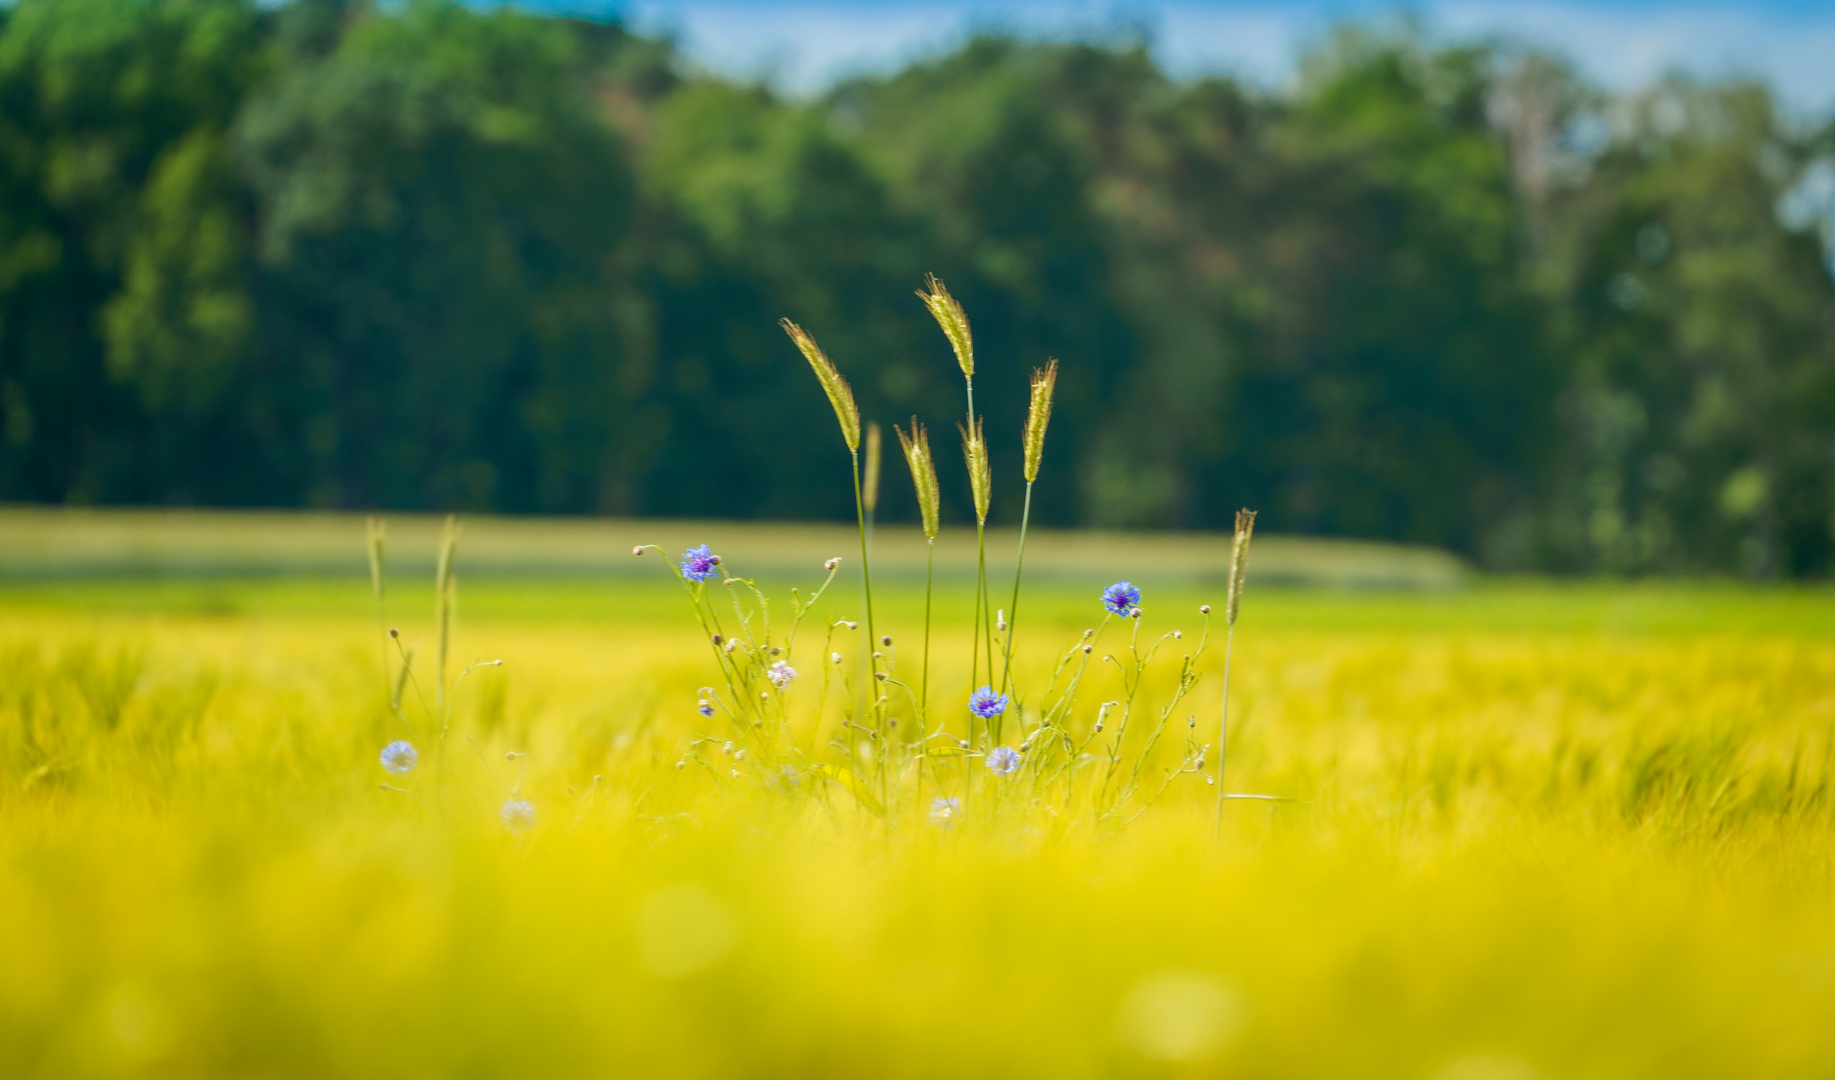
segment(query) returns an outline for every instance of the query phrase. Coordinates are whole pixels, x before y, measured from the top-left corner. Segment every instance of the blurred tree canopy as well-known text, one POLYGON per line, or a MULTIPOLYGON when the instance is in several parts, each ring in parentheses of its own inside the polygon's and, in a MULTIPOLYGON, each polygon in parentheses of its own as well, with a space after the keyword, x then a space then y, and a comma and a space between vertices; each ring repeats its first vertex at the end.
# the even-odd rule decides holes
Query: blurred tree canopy
MULTIPOLYGON (((1790 119, 1759 84, 1667 81, 1635 94, 1604 96, 1552 58, 1486 47, 1439 48, 1347 27, 1306 61, 1296 90, 1273 96, 1225 79, 1171 80, 1139 42, 1054 45, 983 36, 951 54, 802 101, 691 71, 669 46, 614 25, 421 0, 386 8, 349 0, 24 0, 0 10, 0 500, 838 518, 852 513, 842 450, 808 370, 774 324, 787 314, 814 332, 882 425, 918 415, 945 445, 962 408, 960 373, 912 292, 933 270, 969 309, 996 468, 996 518, 1017 518, 1019 436, 1028 370, 1055 355, 1065 364, 1035 510, 1051 524, 1220 528, 1246 503, 1273 529, 1441 543, 1495 568, 1818 576, 1835 561, 1835 129, 1790 119)), ((893 475, 881 517, 911 518, 906 481, 893 475)), ((948 469, 945 513, 965 514, 966 481, 948 469)))

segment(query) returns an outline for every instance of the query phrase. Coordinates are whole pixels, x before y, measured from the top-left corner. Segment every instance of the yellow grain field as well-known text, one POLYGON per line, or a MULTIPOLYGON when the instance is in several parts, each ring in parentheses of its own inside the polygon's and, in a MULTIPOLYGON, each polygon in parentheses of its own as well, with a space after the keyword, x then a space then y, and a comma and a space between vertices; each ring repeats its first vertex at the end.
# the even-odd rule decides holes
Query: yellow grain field
MULTIPOLYGON (((606 527, 626 564, 535 573, 513 558, 474 574, 461 539, 452 674, 479 660, 442 712, 434 699, 430 529, 395 525, 396 576, 380 612, 362 564, 362 523, 314 518, 305 524, 347 537, 354 562, 262 569, 258 550, 223 574, 128 565, 91 522, 13 513, 0 525, 0 950, 0 1076, 1419 1077, 1428 1080, 1660 1077, 1824 1077, 1835 1074, 1835 595, 1714 585, 1571 585, 1463 580, 1420 553, 1366 551, 1377 590, 1308 588, 1306 565, 1249 585, 1233 657, 1228 789, 1291 801, 1231 800, 1217 832, 1214 748, 1194 771, 1186 748, 1216 741, 1222 656, 1214 638, 1122 813, 1100 814, 1097 796, 986 769, 985 758, 939 753, 858 790, 836 777, 915 737, 909 701, 894 697, 885 739, 849 736, 839 680, 859 678, 861 660, 853 592, 838 584, 802 628, 780 717, 796 769, 696 711, 716 658, 661 559, 631 560, 632 536, 685 547, 694 525, 606 527), (399 656, 384 627, 418 656, 397 717, 388 703, 399 656), (416 744, 415 768, 390 774, 377 755, 397 738, 416 744)), ((1096 593, 1139 558, 1144 636, 1177 630, 1145 677, 1123 764, 1135 760, 1222 590, 1203 540, 1122 539, 1046 565, 1019 616, 1009 745, 1021 746, 1058 654, 1103 620, 1096 593)), ((964 729, 970 622, 959 576, 937 607, 929 686, 933 723, 964 729)), ((1065 728, 1098 775, 1115 730, 1091 731, 1102 702, 1125 698, 1126 620, 1104 628, 1065 728)), ((897 680, 911 684, 922 627, 922 577, 888 571, 878 610, 897 680)), ((818 583, 835 534, 811 529, 803 571, 793 550, 772 565, 772 596, 818 583)), ((725 527, 733 552, 765 551, 776 534, 725 527)))

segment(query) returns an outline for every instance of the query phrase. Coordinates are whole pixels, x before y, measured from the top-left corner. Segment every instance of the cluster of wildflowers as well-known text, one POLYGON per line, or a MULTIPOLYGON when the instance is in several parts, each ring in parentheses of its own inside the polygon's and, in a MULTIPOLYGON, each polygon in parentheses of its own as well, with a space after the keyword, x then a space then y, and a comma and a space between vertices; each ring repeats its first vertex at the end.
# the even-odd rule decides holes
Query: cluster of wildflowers
MULTIPOLYGON (((850 454, 861 546, 861 619, 827 617, 822 663, 800 681, 793 650, 798 626, 835 578, 840 558, 823 562, 828 578, 807 597, 792 589, 792 620, 774 625, 765 597, 751 581, 735 577, 706 543, 687 549, 674 566, 720 672, 715 686, 702 688, 696 708, 702 719, 723 717, 731 730, 697 734, 676 766, 698 763, 722 781, 748 777, 780 795, 822 798, 844 790, 860 810, 888 821, 919 816, 942 828, 952 825, 966 809, 1051 805, 1053 814, 1083 806, 1104 826, 1121 827, 1144 810, 1180 776, 1203 775, 1210 744, 1196 741, 1197 717, 1172 717, 1197 680, 1198 664, 1211 640, 1210 606, 1202 607, 1203 630, 1190 645, 1182 628, 1146 635, 1139 587, 1124 579, 1101 590, 1102 621, 1062 651, 1042 688, 1015 671, 1015 637, 1033 485, 1039 475, 1058 371, 1056 359, 1033 373, 1022 445, 1024 496, 1010 602, 995 607, 986 541, 994 475, 989 430, 975 404, 973 341, 966 313, 940 282, 930 277, 920 295, 943 332, 963 373, 968 413, 959 426, 973 500, 977 542, 976 590, 966 703, 935 712, 929 706, 931 585, 940 500, 927 429, 916 417, 896 430, 912 477, 927 546, 925 620, 917 672, 901 672, 892 636, 875 630, 868 523, 880 493, 878 425, 864 422, 850 386, 810 333, 787 319, 781 324, 826 394, 850 454), (1167 644, 1182 652, 1175 684, 1154 711, 1141 702, 1149 666, 1167 644), (1119 693, 1090 713, 1080 697, 1093 665, 1121 683, 1119 693), (1118 618, 1126 621, 1126 647, 1099 654, 1103 632, 1118 618), (1159 749, 1163 735, 1186 731, 1182 754, 1159 749), (864 621, 867 638, 849 640, 864 621), (828 758, 819 739, 830 731, 828 758)), ((1248 535, 1239 518, 1226 623, 1233 629, 1248 535)))

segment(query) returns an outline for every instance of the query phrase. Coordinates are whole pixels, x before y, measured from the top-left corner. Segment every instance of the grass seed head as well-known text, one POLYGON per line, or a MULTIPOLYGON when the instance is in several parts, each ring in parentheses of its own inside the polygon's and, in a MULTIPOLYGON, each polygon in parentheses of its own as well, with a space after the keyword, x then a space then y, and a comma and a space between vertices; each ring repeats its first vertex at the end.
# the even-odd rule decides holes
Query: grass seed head
POLYGON ((366 545, 374 594, 379 601, 384 597, 385 581, 386 531, 386 522, 382 519, 370 516, 366 521, 366 545))
POLYGON ((845 441, 851 452, 857 452, 860 446, 861 430, 859 413, 851 388, 822 350, 802 328, 786 318, 780 324, 806 358, 828 397, 839 421, 845 441))
POLYGON ((926 430, 913 416, 910 434, 895 426, 912 478, 920 509, 923 529, 927 539, 934 541, 939 531, 940 509, 940 495, 935 466, 926 430))
POLYGON ((957 425, 962 434, 965 459, 968 467, 978 524, 985 524, 991 502, 991 474, 981 418, 976 418, 971 426, 957 425))
POLYGON ((1039 472, 1046 429, 1049 422, 1059 361, 1051 359, 1046 367, 1034 370, 1030 388, 1030 400, 1024 435, 1024 477, 1028 484, 1035 481, 1039 472))
POLYGON ((882 453, 881 434, 879 425, 875 422, 867 424, 866 433, 866 456, 862 498, 865 511, 870 515, 875 512, 878 500, 882 453))
POLYGON ((1249 550, 1256 512, 1242 508, 1236 515, 1226 614, 1226 621, 1232 627, 1237 620, 1241 596, 1245 581, 1249 550))
POLYGON ((974 357, 969 322, 963 309, 934 275, 926 275, 927 291, 921 290, 917 293, 940 326, 951 344, 965 378, 972 379, 974 372, 974 357))

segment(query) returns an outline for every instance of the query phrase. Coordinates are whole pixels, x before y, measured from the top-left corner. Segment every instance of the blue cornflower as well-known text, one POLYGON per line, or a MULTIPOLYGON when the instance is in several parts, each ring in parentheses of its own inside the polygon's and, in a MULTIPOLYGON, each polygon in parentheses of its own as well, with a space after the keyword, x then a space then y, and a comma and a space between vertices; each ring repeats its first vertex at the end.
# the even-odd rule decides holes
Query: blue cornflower
POLYGON ((414 747, 407 741, 399 740, 384 746, 380 756, 381 763, 385 770, 396 775, 406 774, 414 768, 417 762, 418 754, 414 747))
POLYGON ((1018 753, 1010 747, 1000 746, 991 751, 985 760, 986 767, 995 774, 1004 776, 1012 773, 1018 768, 1020 761, 1018 753))
POLYGON ((928 813, 929 823, 942 828, 949 828, 960 812, 961 800, 957 797, 939 797, 934 798, 928 813))
POLYGON ((706 543, 685 552, 681 559, 680 567, 683 577, 691 581, 700 582, 705 580, 719 564, 720 558, 712 553, 706 543))
POLYGON ((1009 696, 1005 694, 996 694, 990 686, 983 686, 972 694, 968 703, 969 710, 976 716, 983 719, 988 719, 1005 711, 1009 701, 1009 696))
POLYGON ((533 827, 536 819, 536 811, 532 804, 525 800, 513 799, 506 802, 500 810, 500 819, 510 830, 517 832, 524 831, 533 827))
POLYGON ((1107 610, 1116 615, 1124 617, 1131 615, 1133 609, 1138 608, 1141 596, 1139 589, 1124 579, 1103 590, 1101 598, 1107 610))

